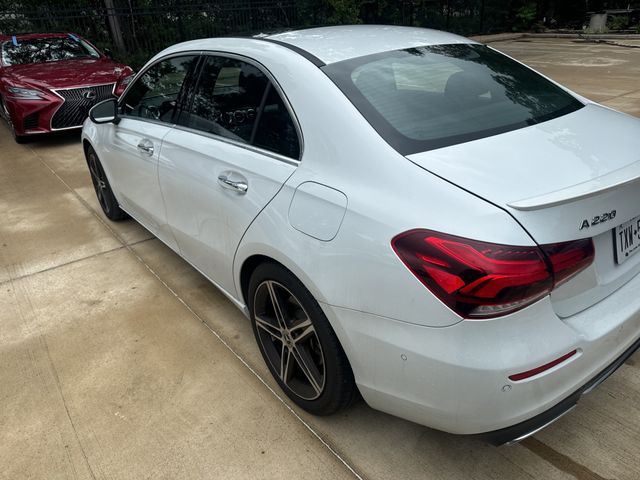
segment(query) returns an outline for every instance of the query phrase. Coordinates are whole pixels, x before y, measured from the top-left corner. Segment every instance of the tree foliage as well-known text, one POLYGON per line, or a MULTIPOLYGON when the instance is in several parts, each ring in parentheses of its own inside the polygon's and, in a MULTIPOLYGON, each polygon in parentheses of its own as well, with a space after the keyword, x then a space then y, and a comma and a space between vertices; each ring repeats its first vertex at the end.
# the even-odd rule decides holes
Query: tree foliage
MULTIPOLYGON (((575 0, 0 0, 0 33, 15 33, 29 31, 72 31, 91 39, 100 48, 117 48, 119 56, 137 65, 151 54, 176 42, 197 38, 228 35, 239 35, 310 26, 366 23, 407 25, 448 30, 466 35, 527 30, 541 26, 579 28, 587 22, 587 12, 608 8, 640 8, 640 0, 575 0)), ((620 19, 614 25, 623 25, 620 19)))

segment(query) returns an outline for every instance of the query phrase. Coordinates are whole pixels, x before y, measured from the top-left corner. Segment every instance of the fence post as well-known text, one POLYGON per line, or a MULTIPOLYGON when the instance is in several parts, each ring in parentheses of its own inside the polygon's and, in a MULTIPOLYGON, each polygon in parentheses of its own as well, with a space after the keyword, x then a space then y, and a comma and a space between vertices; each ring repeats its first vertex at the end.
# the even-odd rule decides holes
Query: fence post
POLYGON ((116 10, 114 6, 113 0, 103 0, 106 8, 106 13, 109 25, 111 32, 111 36, 114 43, 115 49, 120 53, 125 53, 125 45, 123 36, 116 10))

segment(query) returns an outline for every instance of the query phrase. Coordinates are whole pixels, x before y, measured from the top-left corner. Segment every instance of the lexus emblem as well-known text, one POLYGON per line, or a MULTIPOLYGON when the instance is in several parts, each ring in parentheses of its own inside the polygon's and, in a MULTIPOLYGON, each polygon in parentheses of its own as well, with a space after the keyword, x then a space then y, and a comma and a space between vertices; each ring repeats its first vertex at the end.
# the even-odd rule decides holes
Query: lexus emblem
POLYGON ((86 99, 89 100, 94 100, 96 97, 96 92, 92 90, 85 90, 81 92, 81 96, 86 99))

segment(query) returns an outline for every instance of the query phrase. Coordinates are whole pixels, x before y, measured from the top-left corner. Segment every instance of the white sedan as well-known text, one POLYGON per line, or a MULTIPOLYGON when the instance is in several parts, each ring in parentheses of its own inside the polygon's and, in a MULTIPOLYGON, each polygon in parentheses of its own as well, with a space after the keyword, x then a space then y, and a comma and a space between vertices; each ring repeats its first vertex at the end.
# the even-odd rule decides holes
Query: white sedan
POLYGON ((207 277, 251 319, 257 343, 271 373, 291 400, 310 413, 325 415, 344 409, 360 393, 369 406, 449 433, 480 434, 496 444, 520 440, 558 418, 627 359, 640 344, 640 120, 593 103, 488 46, 445 32, 403 27, 357 26, 310 29, 256 38, 222 38, 191 41, 167 48, 148 62, 118 101, 108 100, 94 107, 81 136, 98 200, 110 220, 133 217, 207 277))

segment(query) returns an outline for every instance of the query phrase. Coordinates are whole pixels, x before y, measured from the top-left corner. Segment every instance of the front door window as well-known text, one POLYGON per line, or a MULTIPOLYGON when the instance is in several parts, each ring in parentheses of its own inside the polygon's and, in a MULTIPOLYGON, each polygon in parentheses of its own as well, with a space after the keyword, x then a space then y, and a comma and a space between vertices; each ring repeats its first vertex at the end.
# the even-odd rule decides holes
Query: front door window
POLYGON ((172 123, 179 95, 186 76, 194 67, 198 57, 194 55, 170 58, 157 63, 151 67, 140 77, 136 81, 127 93, 122 103, 122 114, 126 116, 135 117, 168 123, 172 123))

